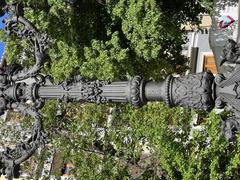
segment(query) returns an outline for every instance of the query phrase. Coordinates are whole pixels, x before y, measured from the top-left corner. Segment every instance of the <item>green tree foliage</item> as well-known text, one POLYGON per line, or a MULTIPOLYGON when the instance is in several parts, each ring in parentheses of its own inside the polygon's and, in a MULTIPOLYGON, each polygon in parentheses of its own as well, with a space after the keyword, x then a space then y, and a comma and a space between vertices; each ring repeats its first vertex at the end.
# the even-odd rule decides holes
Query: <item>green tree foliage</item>
MULTIPOLYGON (((145 0, 136 1, 132 0, 107 0, 103 5, 94 0, 88 1, 75 1, 72 7, 62 1, 48 0, 26 0, 24 3, 26 7, 26 11, 25 15, 42 31, 47 33, 52 39, 52 47, 49 52, 49 56, 46 60, 45 72, 51 73, 54 77, 56 81, 60 81, 74 74, 81 74, 86 77, 90 78, 113 79, 125 79, 129 76, 137 74, 143 75, 148 78, 160 79, 167 74, 174 72, 180 72, 187 67, 185 65, 186 59, 181 55, 182 45, 184 43, 183 32, 180 25, 189 22, 194 24, 199 22, 198 14, 205 11, 200 4, 189 0, 176 1, 167 1, 145 0)), ((33 60, 30 56, 31 52, 25 43, 15 42, 10 42, 7 47, 6 57, 10 62, 14 60, 21 60, 24 56, 24 61, 32 62, 33 60), (16 56, 16 52, 20 50, 24 52, 22 56, 16 56)))
MULTIPOLYGON (((179 108, 168 109, 165 105, 151 103, 143 108, 138 110, 128 106, 119 105, 108 108, 101 106, 89 104, 81 106, 77 104, 71 104, 66 107, 66 114, 62 121, 58 122, 57 129, 51 132, 59 132, 53 135, 54 143, 62 152, 66 162, 71 162, 76 165, 75 174, 78 178, 84 178, 91 179, 95 177, 108 178, 133 178, 134 176, 130 169, 133 166, 142 170, 139 177, 143 179, 153 177, 159 179, 163 178, 170 179, 237 179, 240 163, 239 138, 232 144, 227 142, 222 135, 219 128, 220 120, 218 116, 213 113, 209 116, 207 123, 203 125, 201 130, 193 130, 190 124, 191 118, 189 111, 179 108), (151 162, 142 162, 144 154, 143 150, 143 146, 147 146, 150 150, 151 162)), ((44 117, 51 117, 53 111, 56 107, 50 105, 44 117)), ((50 118, 44 122, 48 122, 55 121, 54 118, 50 118)))
MULTIPOLYGON (((73 162, 77 167, 75 172, 78 178, 84 178, 91 179, 97 176, 101 176, 101 178, 115 178, 132 177, 129 171, 129 166, 138 166, 142 156, 142 145, 149 144, 149 146, 152 150, 152 155, 155 160, 159 159, 157 152, 157 146, 161 138, 165 141, 168 140, 170 145, 176 135, 182 138, 187 137, 187 134, 181 134, 177 131, 179 124, 188 124, 189 118, 186 118, 187 111, 175 108, 170 110, 162 104, 150 104, 144 108, 139 110, 134 109, 129 106, 125 106, 121 105, 112 107, 111 118, 109 119, 110 112, 105 106, 101 106, 89 104, 82 106, 75 104, 70 104, 66 109, 66 115, 53 132, 58 132, 57 134, 53 135, 55 144, 64 154, 67 162, 73 162), (177 116, 179 118, 177 122, 175 120, 177 116), (172 135, 170 139, 169 133, 172 135)), ((53 107, 49 106, 45 110, 46 118, 51 117, 53 107)), ((50 118, 44 122, 52 123, 50 118)), ((185 130, 189 129, 189 125, 186 125, 185 130)), ((146 168, 152 169, 151 164, 146 168)), ((166 176, 165 174, 161 174, 161 176, 166 176)), ((147 173, 147 169, 143 171, 147 173)))

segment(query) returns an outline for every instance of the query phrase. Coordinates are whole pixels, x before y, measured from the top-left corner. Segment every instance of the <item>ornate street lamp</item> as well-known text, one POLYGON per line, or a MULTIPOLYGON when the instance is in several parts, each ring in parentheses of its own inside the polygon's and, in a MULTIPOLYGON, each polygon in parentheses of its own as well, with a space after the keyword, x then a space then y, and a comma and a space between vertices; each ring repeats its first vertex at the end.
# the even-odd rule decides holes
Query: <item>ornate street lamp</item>
POLYGON ((231 140, 234 136, 234 134, 240 131, 239 119, 240 117, 240 88, 239 84, 240 78, 240 68, 237 63, 240 54, 239 45, 232 40, 228 41, 222 55, 223 64, 228 63, 232 63, 236 65, 233 69, 226 74, 218 74, 215 78, 211 72, 207 72, 179 77, 168 76, 163 82, 146 81, 142 77, 138 76, 133 77, 130 81, 122 81, 114 82, 95 80, 97 81, 88 81, 80 76, 76 76, 60 84, 56 85, 51 82, 50 78, 39 73, 44 61, 45 53, 48 47, 49 40, 47 36, 39 32, 28 20, 23 17, 23 7, 17 3, 9 5, 4 5, 5 11, 11 14, 11 18, 5 22, 5 29, 7 34, 15 34, 20 38, 27 38, 29 42, 34 48, 35 64, 30 69, 26 69, 13 64, 0 69, 0 113, 2 114, 7 110, 16 109, 25 115, 28 115, 34 118, 35 122, 33 129, 31 138, 17 145, 15 149, 6 149, 1 155, 1 165, 2 173, 6 175, 8 179, 12 179, 16 170, 18 169, 20 164, 32 156, 41 145, 46 143, 46 137, 42 125, 42 121, 41 114, 37 111, 43 107, 45 101, 50 99, 63 100, 67 102, 87 102, 100 104, 107 103, 129 103, 136 107, 140 107, 150 101, 163 101, 169 106, 179 106, 210 111, 214 108, 223 108, 227 105, 234 114, 233 116, 223 121, 222 129, 227 139, 231 140), (31 77, 36 79, 34 83, 28 84, 21 81, 31 77), (34 105, 30 106, 25 103, 30 99, 34 105))

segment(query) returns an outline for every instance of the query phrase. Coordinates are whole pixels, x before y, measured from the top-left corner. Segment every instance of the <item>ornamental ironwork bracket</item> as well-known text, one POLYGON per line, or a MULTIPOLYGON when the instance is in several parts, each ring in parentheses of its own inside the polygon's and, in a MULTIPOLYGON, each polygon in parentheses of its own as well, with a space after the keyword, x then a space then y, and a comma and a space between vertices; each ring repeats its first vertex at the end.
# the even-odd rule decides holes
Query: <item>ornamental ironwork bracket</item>
POLYGON ((222 130, 225 136, 228 140, 232 140, 235 134, 240 131, 240 68, 238 64, 240 52, 239 45, 232 40, 228 41, 222 55, 223 62, 221 66, 231 66, 228 64, 234 64, 235 68, 230 68, 228 74, 219 74, 215 78, 211 72, 205 72, 178 77, 169 76, 162 82, 146 81, 140 76, 134 76, 131 80, 114 82, 96 80, 94 81, 89 81, 80 76, 76 76, 71 79, 60 84, 55 84, 50 81, 48 77, 39 73, 44 62, 46 52, 48 48, 49 40, 46 34, 40 33, 34 25, 24 18, 23 6, 15 3, 13 4, 4 6, 5 11, 11 14, 11 18, 5 22, 5 30, 7 34, 14 34, 21 38, 25 38, 34 47, 35 65, 28 69, 19 67, 19 65, 11 64, 0 69, 0 114, 3 114, 6 110, 17 109, 25 115, 28 115, 34 118, 35 122, 33 129, 31 138, 24 142, 18 144, 15 149, 6 149, 0 156, 2 173, 9 179, 14 178, 14 172, 19 168, 20 164, 32 156, 38 148, 46 143, 46 136, 43 130, 41 114, 37 111, 44 105, 45 100, 54 99, 69 102, 77 102, 82 103, 86 102, 99 104, 108 103, 129 103, 136 107, 140 107, 150 101, 164 101, 169 107, 178 106, 189 108, 200 109, 207 111, 211 111, 214 107, 221 108, 228 106, 230 111, 234 113, 233 117, 223 120, 222 130), (20 81, 31 77, 36 78, 35 82, 28 84, 20 81), (30 99, 34 105, 30 106, 25 103, 30 99))

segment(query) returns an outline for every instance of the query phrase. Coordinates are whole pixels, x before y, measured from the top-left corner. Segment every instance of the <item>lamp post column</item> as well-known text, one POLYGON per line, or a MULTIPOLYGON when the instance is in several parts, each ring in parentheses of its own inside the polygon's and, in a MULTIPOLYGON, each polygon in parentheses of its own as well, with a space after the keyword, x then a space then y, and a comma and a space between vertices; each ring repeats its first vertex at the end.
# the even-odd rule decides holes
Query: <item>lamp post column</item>
POLYGON ((174 106, 179 106, 210 111, 214 106, 215 97, 214 96, 214 76, 208 72, 204 72, 198 74, 179 77, 168 76, 164 81, 160 82, 146 81, 140 76, 135 76, 129 81, 122 81, 112 82, 96 80, 97 81, 88 81, 77 77, 70 81, 65 82, 59 85, 49 84, 43 84, 38 87, 33 97, 45 100, 52 99, 61 99, 70 102, 87 102, 100 104, 109 103, 129 103, 136 107, 140 107, 150 101, 163 101, 171 107, 174 106))

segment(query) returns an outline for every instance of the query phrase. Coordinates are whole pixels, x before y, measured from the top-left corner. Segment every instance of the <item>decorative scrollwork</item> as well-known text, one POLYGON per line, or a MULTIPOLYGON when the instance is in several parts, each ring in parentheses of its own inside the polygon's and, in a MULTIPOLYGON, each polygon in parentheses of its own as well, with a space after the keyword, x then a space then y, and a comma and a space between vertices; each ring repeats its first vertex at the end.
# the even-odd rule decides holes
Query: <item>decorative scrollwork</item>
POLYGON ((24 12, 23 7, 21 4, 14 3, 11 5, 7 5, 5 9, 6 9, 6 11, 13 15, 10 19, 5 22, 5 30, 8 35, 12 34, 16 34, 18 37, 28 39, 28 40, 34 49, 34 54, 36 61, 35 65, 33 66, 29 69, 24 69, 20 71, 10 78, 14 81, 21 80, 22 80, 32 76, 35 76, 40 70, 44 61, 45 55, 45 53, 49 46, 49 39, 47 35, 39 32, 35 26, 25 18, 23 16, 24 12))
POLYGON ((231 142, 232 141, 237 137, 235 135, 240 133, 240 119, 236 117, 233 116, 228 118, 225 118, 221 116, 220 117, 222 121, 221 127, 220 128, 224 136, 227 140, 231 142))
POLYGON ((3 166, 1 171, 8 179, 12 179, 14 175, 15 170, 19 167, 20 164, 32 156, 39 147, 40 146, 45 144, 46 142, 46 134, 43 132, 42 121, 41 115, 33 108, 29 107, 26 106, 21 103, 13 103, 12 102, 11 107, 15 109, 18 109, 22 114, 31 116, 33 117, 35 121, 32 133, 32 135, 27 141, 19 143, 16 147, 17 148, 13 149, 7 148, 1 155, 1 162, 3 166))
POLYGON ((142 85, 143 87, 144 79, 140 76, 135 76, 130 82, 130 102, 133 106, 137 107, 141 107, 145 102, 145 98, 144 100, 142 93, 143 93, 142 85))
POLYGON ((240 48, 238 43, 237 45, 237 42, 231 39, 229 39, 226 43, 222 52, 221 60, 221 64, 219 65, 223 65, 225 62, 234 63, 240 63, 240 48))
POLYGON ((218 108, 222 108, 227 107, 227 110, 233 113, 230 117, 226 118, 221 117, 222 123, 221 130, 227 140, 231 141, 235 139, 235 135, 240 133, 240 90, 239 86, 240 78, 240 69, 239 65, 240 61, 240 45, 230 38, 226 43, 223 49, 221 59, 221 65, 227 72, 223 74, 218 74, 215 78, 215 91, 216 95, 215 106, 218 108))
POLYGON ((83 84, 81 88, 82 100, 84 100, 88 102, 93 102, 99 104, 107 103, 108 101, 105 97, 101 96, 102 91, 101 87, 104 85, 109 84, 109 82, 107 81, 103 81, 95 80, 97 81, 93 81, 84 83, 83 84))
POLYGON ((101 88, 102 87, 105 85, 109 84, 109 81, 98 81, 100 80, 92 81, 87 81, 83 78, 81 76, 77 76, 72 79, 69 80, 62 83, 61 84, 62 90, 68 93, 62 93, 64 94, 62 98, 62 100, 68 101, 69 100, 77 102, 89 102, 99 104, 107 103, 108 101, 108 99, 100 94, 103 92, 101 88), (76 95, 73 93, 75 89, 78 89, 79 93, 76 95))
POLYGON ((215 77, 211 74, 213 73, 206 72, 202 72, 204 73, 200 73, 193 75, 188 75, 184 77, 181 77, 173 78, 171 86, 171 92, 170 90, 171 98, 170 102, 175 106, 180 106, 190 108, 200 109, 208 111, 212 110, 214 106, 212 86, 214 78, 215 77))
POLYGON ((24 13, 23 6, 20 4, 14 3, 10 5, 5 4, 4 10, 12 15, 5 23, 5 30, 7 34, 14 34, 21 38, 27 39, 30 44, 34 47, 34 54, 36 61, 35 65, 28 69, 23 69, 19 66, 12 65, 4 67, 4 69, 0 75, 0 114, 3 114, 5 110, 10 109, 15 109, 19 110, 22 114, 30 116, 35 120, 31 138, 26 141, 20 143, 13 149, 8 148, 0 154, 0 165, 1 173, 6 175, 6 177, 10 180, 14 177, 14 173, 19 169, 21 163, 26 160, 34 154, 37 148, 42 145, 46 143, 46 136, 43 130, 42 123, 42 119, 40 113, 36 111, 39 106, 35 105, 36 108, 24 105, 25 100, 34 100, 36 105, 40 99, 36 100, 36 85, 44 83, 38 81, 30 85, 22 82, 17 82, 15 81, 26 79, 35 76, 40 70, 45 57, 45 53, 48 47, 49 39, 46 35, 39 32, 34 25, 31 24, 28 20, 23 17, 24 13))

